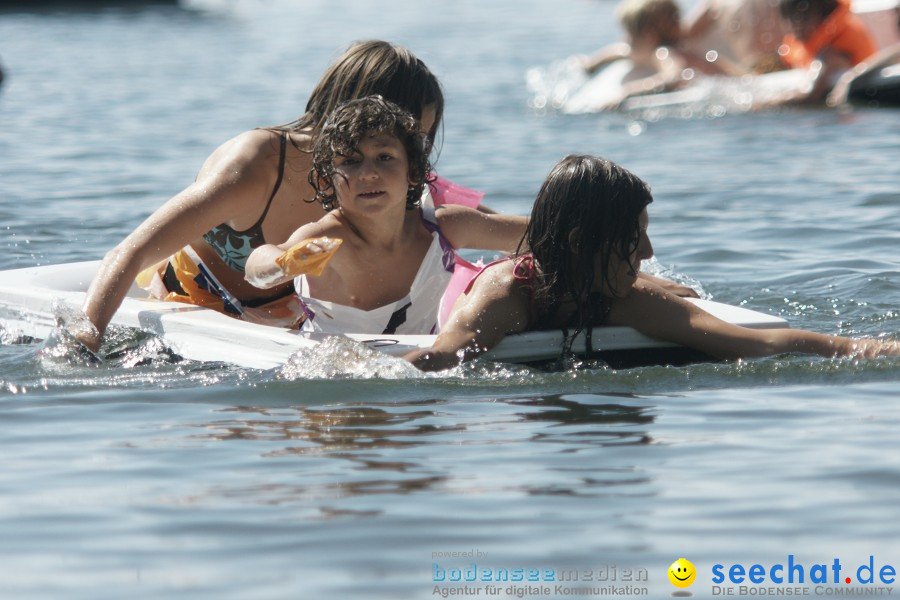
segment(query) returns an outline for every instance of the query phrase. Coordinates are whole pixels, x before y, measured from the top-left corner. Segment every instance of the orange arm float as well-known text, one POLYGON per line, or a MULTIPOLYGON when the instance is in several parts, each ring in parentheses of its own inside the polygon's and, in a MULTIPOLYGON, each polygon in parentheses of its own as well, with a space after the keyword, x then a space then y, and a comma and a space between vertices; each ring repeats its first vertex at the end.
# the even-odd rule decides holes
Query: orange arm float
POLYGON ((316 276, 321 275, 328 263, 342 244, 343 240, 338 238, 319 237, 306 239, 294 245, 277 258, 275 262, 281 268, 285 275, 290 275, 294 276, 304 274, 316 276))

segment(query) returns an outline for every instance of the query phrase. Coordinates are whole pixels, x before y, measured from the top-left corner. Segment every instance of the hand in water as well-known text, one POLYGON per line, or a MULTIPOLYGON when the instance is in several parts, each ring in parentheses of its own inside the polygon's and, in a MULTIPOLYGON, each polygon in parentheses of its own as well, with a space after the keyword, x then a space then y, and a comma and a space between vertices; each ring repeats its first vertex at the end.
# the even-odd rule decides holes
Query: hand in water
POLYGON ((84 313, 59 301, 53 301, 52 310, 57 322, 57 326, 44 343, 41 352, 47 354, 58 357, 63 357, 87 364, 99 364, 102 360, 96 352, 99 348, 100 335, 97 329, 84 313))
POLYGON ((869 339, 857 339, 852 341, 853 343, 851 350, 848 355, 852 358, 872 358, 888 356, 900 356, 900 341, 896 341, 869 339))

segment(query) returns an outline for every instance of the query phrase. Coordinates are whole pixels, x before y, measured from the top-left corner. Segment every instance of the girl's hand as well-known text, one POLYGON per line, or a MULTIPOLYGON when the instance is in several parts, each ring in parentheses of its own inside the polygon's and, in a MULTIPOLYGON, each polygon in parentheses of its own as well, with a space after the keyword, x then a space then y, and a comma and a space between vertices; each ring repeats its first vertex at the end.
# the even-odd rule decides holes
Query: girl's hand
POLYGON ((317 276, 321 274, 328 263, 337 251, 344 240, 337 238, 319 237, 306 239, 294 245, 283 253, 275 261, 285 275, 294 276, 302 274, 317 276))
POLYGON ((677 296, 687 298, 700 298, 699 294, 692 288, 672 281, 664 278, 649 275, 643 272, 639 272, 638 277, 655 284, 667 291, 677 296))
POLYGON ((838 353, 853 358, 872 358, 886 356, 895 356, 900 355, 900 341, 893 341, 870 339, 854 339, 848 341, 848 347, 844 353, 838 353))
POLYGON ((290 239, 282 246, 267 244, 260 246, 253 251, 247 261, 245 272, 245 280, 255 287, 262 289, 269 289, 290 280, 300 274, 320 275, 341 244, 342 239, 323 237, 305 238, 284 250, 284 246, 290 243, 290 239))
POLYGON ((669 281, 666 282, 662 287, 671 293, 677 296, 687 298, 700 298, 699 294, 691 287, 669 281))

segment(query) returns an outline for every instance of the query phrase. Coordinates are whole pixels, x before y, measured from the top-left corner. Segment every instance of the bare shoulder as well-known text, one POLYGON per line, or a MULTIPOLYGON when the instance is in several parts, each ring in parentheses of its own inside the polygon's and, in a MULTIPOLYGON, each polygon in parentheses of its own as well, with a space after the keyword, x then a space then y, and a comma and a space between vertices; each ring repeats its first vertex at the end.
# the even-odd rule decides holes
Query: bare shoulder
POLYGON ((250 176, 255 178, 269 174, 275 175, 277 164, 277 158, 280 153, 280 137, 277 132, 261 129, 254 129, 240 134, 228 140, 215 149, 203 165, 199 174, 198 179, 211 175, 250 176))
POLYGON ((436 341, 435 348, 442 351, 448 357, 456 356, 457 350, 466 349, 466 354, 472 357, 495 346, 508 334, 524 331, 529 327, 530 305, 527 296, 522 294, 514 277, 511 261, 505 261, 488 267, 480 274, 466 294, 459 299, 436 341))
POLYGON ((501 295, 507 295, 518 290, 521 286, 520 280, 516 279, 514 272, 515 267, 514 260, 502 260, 489 265, 478 274, 477 278, 473 281, 470 293, 479 293, 490 296, 501 295))
MULTIPOLYGON (((285 243, 280 245, 283 249, 307 239, 321 237, 325 237, 336 238, 344 240, 352 233, 340 220, 335 217, 332 211, 316 221, 307 224, 297 229, 285 243)), ((341 251, 345 254, 351 248, 351 244, 344 244, 341 251)))
POLYGON ((503 323, 504 332, 521 331, 527 327, 531 304, 531 291, 526 283, 515 276, 515 264, 513 260, 503 260, 485 268, 472 283, 470 288, 457 306, 467 312, 473 321, 481 321, 486 318, 503 323))

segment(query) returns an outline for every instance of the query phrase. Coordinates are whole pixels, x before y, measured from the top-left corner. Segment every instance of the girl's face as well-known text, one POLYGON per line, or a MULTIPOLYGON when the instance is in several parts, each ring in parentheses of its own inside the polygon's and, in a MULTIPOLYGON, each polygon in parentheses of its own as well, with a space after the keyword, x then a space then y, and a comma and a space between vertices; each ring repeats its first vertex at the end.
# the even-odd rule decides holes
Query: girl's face
POLYGON ((405 208, 407 193, 410 183, 407 153, 402 143, 394 136, 388 133, 380 132, 367 134, 360 142, 355 152, 348 156, 337 155, 333 161, 335 172, 333 180, 341 208, 355 212, 377 212, 397 204, 405 208))
POLYGON ((590 291, 612 297, 625 297, 630 293, 641 267, 641 261, 651 258, 653 254, 653 248, 647 233, 649 218, 646 208, 641 213, 639 217, 640 237, 636 248, 628 257, 621 257, 615 251, 610 258, 608 266, 608 281, 602 281, 602 268, 603 252, 598 252, 595 257, 594 268, 594 288, 590 291))

